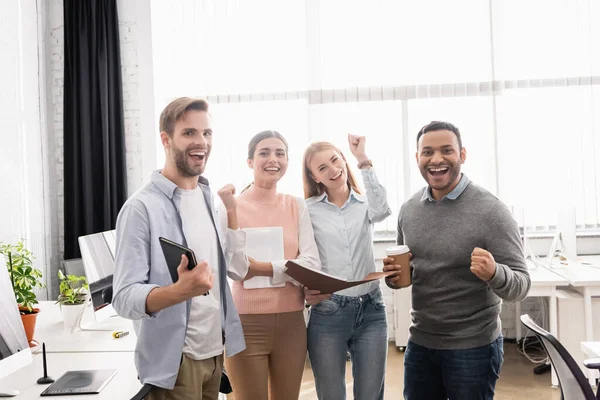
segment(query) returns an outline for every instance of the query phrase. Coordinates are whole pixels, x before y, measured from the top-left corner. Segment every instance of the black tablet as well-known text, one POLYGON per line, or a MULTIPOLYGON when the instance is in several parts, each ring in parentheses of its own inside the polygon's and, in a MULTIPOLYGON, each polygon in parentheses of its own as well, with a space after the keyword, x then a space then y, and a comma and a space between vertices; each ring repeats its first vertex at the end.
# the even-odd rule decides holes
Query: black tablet
POLYGON ((178 276, 177 269, 181 261, 181 255, 185 254, 189 261, 187 268, 190 270, 194 268, 197 264, 196 258, 194 252, 190 249, 184 246, 162 237, 159 237, 160 244, 171 276, 174 283, 178 281, 178 276))
POLYGON ((87 370, 67 371, 50 386, 40 394, 42 396, 58 396, 71 395, 94 394, 98 394, 117 373, 114 368, 109 370, 87 370))

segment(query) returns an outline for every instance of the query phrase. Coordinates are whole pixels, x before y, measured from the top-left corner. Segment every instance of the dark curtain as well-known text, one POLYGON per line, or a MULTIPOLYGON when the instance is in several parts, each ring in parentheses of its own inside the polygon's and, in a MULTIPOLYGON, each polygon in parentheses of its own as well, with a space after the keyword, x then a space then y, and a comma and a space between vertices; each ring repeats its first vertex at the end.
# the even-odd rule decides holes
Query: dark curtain
POLYGON ((80 258, 78 236, 114 229, 117 215, 127 196, 122 88, 117 9, 116 0, 64 0, 64 32, 65 54, 64 91, 64 259, 80 258))

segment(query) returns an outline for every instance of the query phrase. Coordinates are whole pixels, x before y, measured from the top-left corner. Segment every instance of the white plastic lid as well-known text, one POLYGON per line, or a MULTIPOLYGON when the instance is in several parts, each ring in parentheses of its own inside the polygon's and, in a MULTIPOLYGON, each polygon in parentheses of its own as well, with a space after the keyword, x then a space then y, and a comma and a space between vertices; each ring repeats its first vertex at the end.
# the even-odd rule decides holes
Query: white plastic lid
POLYGON ((394 246, 386 248, 386 255, 390 256, 404 254, 404 253, 408 253, 410 250, 408 246, 404 245, 397 245, 399 246, 394 246))

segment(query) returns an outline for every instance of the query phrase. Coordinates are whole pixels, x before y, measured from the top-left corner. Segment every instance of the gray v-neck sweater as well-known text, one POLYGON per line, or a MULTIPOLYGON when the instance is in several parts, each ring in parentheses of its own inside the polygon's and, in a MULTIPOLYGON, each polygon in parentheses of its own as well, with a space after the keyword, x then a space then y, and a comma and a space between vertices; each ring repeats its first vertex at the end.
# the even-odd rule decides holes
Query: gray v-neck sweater
POLYGON ((517 225, 506 206, 488 191, 470 182, 462 193, 454 200, 446 198, 439 201, 422 200, 423 192, 419 191, 402 206, 398 220, 398 244, 406 244, 411 249, 413 273, 410 340, 419 345, 434 349, 462 349, 473 348, 489 344, 501 334, 500 312, 502 300, 521 300, 526 297, 530 287, 530 278, 523 255, 523 248, 517 225), (484 282, 470 271, 471 254, 476 246, 491 252, 497 264, 495 276, 488 282, 484 282))

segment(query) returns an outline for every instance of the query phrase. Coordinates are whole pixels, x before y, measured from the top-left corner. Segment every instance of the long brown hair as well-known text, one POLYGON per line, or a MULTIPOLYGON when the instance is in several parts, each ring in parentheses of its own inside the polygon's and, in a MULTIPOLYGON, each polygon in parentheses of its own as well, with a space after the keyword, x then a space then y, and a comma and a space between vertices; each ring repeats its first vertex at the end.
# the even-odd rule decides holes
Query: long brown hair
POLYGON ((347 171, 347 182, 348 186, 361 195, 361 191, 358 186, 356 179, 340 149, 328 142, 318 141, 320 142, 314 142, 308 146, 304 153, 303 160, 303 181, 304 195, 305 199, 322 194, 326 191, 324 184, 315 182, 308 165, 316 153, 326 150, 333 149, 343 158, 347 171))
MULTIPOLYGON (((252 137, 248 145, 248 160, 253 160, 257 145, 263 140, 271 138, 275 138, 281 140, 283 143, 285 148, 286 156, 289 160, 288 149, 288 144, 284 136, 277 131, 271 130, 266 130, 258 133, 252 137)), ((245 192, 252 184, 247 185, 241 192, 241 193, 245 192)))

